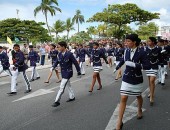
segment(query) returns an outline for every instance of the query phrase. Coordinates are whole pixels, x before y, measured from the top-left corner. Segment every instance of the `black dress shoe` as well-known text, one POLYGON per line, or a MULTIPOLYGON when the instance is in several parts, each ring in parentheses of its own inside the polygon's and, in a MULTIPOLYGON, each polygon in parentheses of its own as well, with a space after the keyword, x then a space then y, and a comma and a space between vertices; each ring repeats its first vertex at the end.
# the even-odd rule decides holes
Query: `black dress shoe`
POLYGON ((139 120, 143 118, 143 116, 137 116, 138 121, 139 120))
POLYGON ((71 102, 75 100, 75 96, 73 99, 69 99, 65 102, 71 102))
POLYGON ((61 104, 59 102, 55 102, 52 106, 53 107, 57 107, 61 104))
POLYGON ((11 96, 13 95, 16 95, 18 93, 16 92, 9 92, 11 93, 6 93, 11 96))
POLYGON ((102 85, 101 87, 96 90, 101 90, 102 89, 102 85))
POLYGON ((27 90, 23 93, 29 93, 33 90, 29 89, 31 90, 27 90))
POLYGON ((30 82, 34 81, 34 79, 32 79, 28 82, 30 82))
POLYGON ((161 83, 162 86, 166 85, 164 84, 166 83, 161 83))
POLYGON ((62 81, 60 80, 59 80, 55 83, 60 83, 62 81))
POLYGON ((34 80, 36 80, 40 79, 40 77, 38 77, 34 80))
POLYGON ((152 101, 150 101, 150 106, 153 106, 154 102, 152 101))
POLYGON ((45 81, 44 83, 49 83, 49 81, 45 81))
POLYGON ((150 98, 150 94, 146 97, 150 98))

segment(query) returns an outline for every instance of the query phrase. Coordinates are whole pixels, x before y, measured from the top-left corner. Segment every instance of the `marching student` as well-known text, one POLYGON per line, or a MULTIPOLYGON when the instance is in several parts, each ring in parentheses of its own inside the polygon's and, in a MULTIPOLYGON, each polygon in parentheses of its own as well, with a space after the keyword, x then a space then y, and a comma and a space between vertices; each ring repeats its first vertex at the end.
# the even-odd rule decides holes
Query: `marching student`
POLYGON ((159 85, 160 83, 163 87, 165 84, 165 78, 167 65, 168 57, 168 53, 167 49, 164 45, 164 40, 162 39, 160 39, 158 43, 158 47, 159 45, 161 49, 161 56, 159 64, 159 73, 158 71, 159 85))
MULTIPOLYGON (((52 62, 52 67, 57 60, 58 52, 58 50, 56 50, 56 45, 52 44, 50 46, 50 50, 51 50, 49 54, 50 58, 51 56, 52 62)), ((59 74, 58 69, 58 68, 57 66, 54 70, 55 70, 57 78, 58 78, 58 81, 56 83, 62 82, 61 81, 59 74)), ((50 68, 50 73, 48 77, 47 81, 43 82, 45 83, 49 83, 49 81, 51 77, 53 72, 53 67, 50 68)))
POLYGON ((75 100, 75 96, 72 88, 70 83, 70 79, 73 75, 73 71, 72 64, 74 64, 76 68, 77 72, 77 75, 80 76, 81 74, 80 68, 78 63, 74 56, 73 57, 73 53, 72 53, 66 49, 67 47, 67 43, 63 41, 58 43, 59 47, 58 45, 60 51, 58 55, 58 59, 57 60, 53 66, 53 69, 55 69, 55 67, 59 64, 60 64, 61 70, 62 79, 61 81, 60 88, 56 97, 54 104, 51 106, 56 107, 60 105, 60 103, 61 97, 64 92, 65 88, 67 87, 69 94, 69 100, 68 98, 67 102, 71 102, 75 100))
MULTIPOLYGON (((118 65, 123 58, 124 54, 124 49, 122 45, 123 44, 118 43, 115 50, 114 54, 116 58, 116 67, 118 65)), ((121 67, 117 70, 117 74, 115 79, 117 82, 119 78, 122 78, 122 74, 121 67)))
POLYGON ((122 119, 123 119, 124 112, 126 107, 126 103, 128 98, 128 96, 135 96, 137 97, 138 105, 137 119, 141 119, 142 117, 142 109, 143 99, 141 95, 143 87, 143 80, 142 69, 150 69, 148 64, 148 60, 146 55, 144 51, 139 49, 139 47, 138 47, 141 40, 139 39, 137 34, 131 34, 126 36, 126 43, 129 48, 125 50, 124 57, 120 62, 114 71, 115 72, 125 63, 126 66, 120 91, 121 97, 119 109, 119 113, 117 123, 116 130, 118 130, 122 129, 123 125, 122 119))
POLYGON ((146 70, 146 74, 148 77, 149 82, 150 94, 149 93, 148 98, 150 98, 150 105, 152 106, 154 102, 154 98, 155 86, 155 82, 157 75, 158 71, 158 67, 160 59, 161 49, 160 47, 156 46, 157 42, 156 38, 152 37, 149 37, 147 44, 149 46, 147 46, 143 49, 146 53, 149 60, 149 64, 151 68, 150 70, 146 70))
POLYGON ((36 67, 40 60, 40 57, 36 51, 34 51, 33 47, 34 49, 33 45, 29 45, 29 50, 31 51, 29 51, 27 60, 26 65, 29 59, 30 60, 30 64, 32 71, 30 82, 32 82, 32 81, 40 79, 40 77, 37 71, 36 67))
POLYGON ((93 75, 92 84, 91 84, 89 92, 92 92, 95 84, 96 83, 96 79, 97 79, 99 86, 100 87, 96 90, 101 90, 102 88, 101 80, 100 75, 99 71, 100 72, 102 68, 101 58, 103 58, 108 66, 108 62, 104 54, 99 48, 99 43, 95 42, 93 44, 93 48, 91 58, 91 60, 94 72, 93 75))
POLYGON ((7 94, 11 95, 9 96, 15 95, 17 94, 16 87, 16 82, 19 74, 22 73, 22 76, 25 82, 26 88, 25 94, 26 93, 28 93, 32 91, 31 88, 29 81, 26 74, 26 69, 27 71, 28 67, 25 63, 24 60, 25 62, 25 58, 23 53, 20 49, 20 46, 18 44, 14 44, 15 58, 15 60, 13 61, 15 61, 12 67, 13 72, 12 70, 11 88, 11 92, 7 94))
POLYGON ((108 62, 110 67, 114 66, 113 65, 112 61, 113 57, 114 49, 111 44, 110 46, 109 44, 109 49, 107 50, 108 58, 108 62))
POLYGON ((168 59, 168 65, 167 70, 169 68, 170 71, 170 45, 168 40, 165 40, 166 49, 168 53, 167 59, 168 57, 167 61, 168 59))
POLYGON ((24 44, 23 48, 20 50, 23 52, 25 59, 25 64, 27 62, 28 54, 28 49, 27 44, 24 44))
POLYGON ((9 58, 5 52, 3 52, 3 48, 4 47, 0 46, 0 74, 3 72, 5 72, 11 76, 12 76, 12 74, 9 68, 10 67, 9 58))
POLYGON ((86 66, 87 66, 91 65, 90 56, 91 58, 92 49, 89 44, 88 46, 87 44, 87 46, 86 50, 89 55, 87 55, 88 57, 86 66))
MULTIPOLYGON (((104 54, 106 58, 108 56, 107 53, 107 52, 105 48, 105 45, 99 44, 99 48, 103 54, 103 56, 104 54)), ((102 57, 101 59, 101 63, 103 64, 104 63, 104 59, 102 57)), ((103 70, 102 66, 101 69, 102 70, 103 70)))
POLYGON ((85 51, 85 47, 84 49, 82 44, 80 44, 79 47, 77 56, 79 64, 81 70, 81 74, 84 75, 85 75, 85 70, 83 64, 85 62, 85 58, 86 54, 89 56, 90 56, 86 50, 85 51))
POLYGON ((167 66, 165 72, 165 76, 168 76, 168 72, 169 62, 170 51, 169 53, 170 49, 170 47, 168 43, 168 40, 164 40, 164 48, 165 46, 167 53, 166 51, 167 56, 166 54, 167 60, 167 66))

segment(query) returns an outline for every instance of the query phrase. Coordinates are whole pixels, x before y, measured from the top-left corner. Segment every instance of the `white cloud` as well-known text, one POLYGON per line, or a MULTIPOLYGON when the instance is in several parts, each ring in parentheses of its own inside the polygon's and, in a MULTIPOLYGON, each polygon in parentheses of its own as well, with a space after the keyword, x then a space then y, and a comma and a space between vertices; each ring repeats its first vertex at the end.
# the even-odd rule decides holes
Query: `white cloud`
MULTIPOLYGON (((38 22, 44 22, 45 24, 45 16, 41 13, 43 12, 39 12, 35 18, 34 15, 34 10, 37 5, 29 4, 26 6, 17 4, 13 4, 5 3, 4 4, 0 4, 0 9, 4 11, 0 11, 0 20, 3 20, 9 18, 17 18, 17 14, 16 9, 20 10, 19 11, 19 18, 22 20, 34 20, 38 22)), ((56 12, 56 15, 52 17, 49 13, 48 18, 48 22, 50 26, 52 26, 56 20, 61 19, 59 20, 64 20, 69 17, 73 15, 72 11, 71 13, 70 11, 69 13, 63 10, 62 13, 56 12)), ((47 27, 45 26, 44 26, 45 28, 47 27)))
POLYGON ((161 26, 170 25, 170 16, 169 18, 170 14, 170 11, 166 10, 168 9, 162 8, 156 12, 160 13, 160 19, 153 20, 157 25, 161 26))
POLYGON ((108 4, 120 4, 129 3, 133 3, 137 4, 140 8, 148 9, 159 8, 169 8, 170 4, 170 1, 166 0, 167 1, 163 0, 165 1, 159 0, 106 0, 105 3, 108 4))

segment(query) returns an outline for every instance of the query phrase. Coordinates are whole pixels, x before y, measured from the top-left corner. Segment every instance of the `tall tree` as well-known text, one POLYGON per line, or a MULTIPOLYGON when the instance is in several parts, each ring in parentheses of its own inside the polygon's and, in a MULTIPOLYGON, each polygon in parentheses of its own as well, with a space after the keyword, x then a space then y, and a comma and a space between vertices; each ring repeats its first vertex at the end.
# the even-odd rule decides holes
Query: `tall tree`
POLYGON ((40 5, 39 6, 35 8, 34 12, 34 16, 36 16, 38 12, 42 11, 42 12, 45 16, 45 18, 48 30, 50 35, 51 35, 50 29, 48 23, 47 13, 49 12, 51 15, 52 16, 54 16, 56 14, 56 10, 57 11, 61 12, 61 9, 57 7, 58 5, 58 4, 57 0, 42 0, 40 5))
POLYGON ((87 28, 87 32, 91 37, 92 39, 92 36, 97 34, 97 32, 94 26, 91 26, 87 28))
POLYGON ((151 20, 154 19, 158 19, 159 17, 159 13, 152 13, 145 10, 139 8, 136 4, 127 3, 122 5, 118 4, 112 5, 108 5, 108 8, 106 8, 102 11, 104 12, 99 12, 92 16, 88 21, 89 22, 104 22, 108 24, 114 24, 117 33, 116 36, 119 40, 120 37, 122 37, 122 33, 121 27, 124 25, 129 24, 133 22, 135 22, 137 24, 146 23, 151 20))
POLYGON ((79 32, 79 24, 83 24, 81 23, 85 22, 84 17, 81 13, 81 11, 80 10, 76 10, 76 13, 73 18, 73 22, 77 24, 78 26, 78 34, 79 32))
POLYGON ((60 33, 62 33, 65 29, 65 22, 60 20, 57 20, 53 26, 53 28, 52 26, 50 31, 56 33, 56 40, 58 35, 60 33))
POLYGON ((159 27, 153 22, 148 23, 143 25, 140 25, 138 29, 137 28, 136 32, 139 36, 141 39, 146 40, 147 40, 149 36, 156 37, 157 31, 158 33, 159 27))
POLYGON ((69 37, 69 32, 72 30, 74 30, 74 26, 73 28, 74 23, 72 22, 71 18, 68 18, 66 21, 65 28, 67 32, 67 42, 69 37))
POLYGON ((87 33, 83 31, 80 32, 72 36, 70 39, 71 42, 81 43, 88 42, 90 39, 91 41, 91 39, 88 33, 87 33))
POLYGON ((3 41, 8 36, 13 40, 18 39, 22 42, 26 42, 24 41, 31 42, 39 42, 50 41, 51 39, 51 38, 48 34, 48 30, 42 27, 46 24, 41 22, 38 23, 32 20, 21 20, 13 18, 12 19, 8 19, 0 21, 0 37, 3 41))
POLYGON ((106 24, 100 24, 101 25, 98 25, 97 29, 99 34, 99 38, 101 36, 106 36, 105 31, 106 33, 107 28, 106 24))

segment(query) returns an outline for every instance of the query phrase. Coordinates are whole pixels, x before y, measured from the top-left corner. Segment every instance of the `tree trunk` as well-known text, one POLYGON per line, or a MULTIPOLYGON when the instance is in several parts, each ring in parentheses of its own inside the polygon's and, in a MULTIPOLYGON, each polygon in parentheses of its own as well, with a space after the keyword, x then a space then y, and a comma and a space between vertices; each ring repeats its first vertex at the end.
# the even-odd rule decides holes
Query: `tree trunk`
POLYGON ((78 23, 78 34, 79 32, 79 21, 78 23))
POLYGON ((67 30, 67 41, 68 43, 69 31, 69 30, 67 30))
POLYGON ((45 12, 45 16, 47 27, 50 35, 51 37, 51 33, 48 23, 47 16, 47 12, 45 12))
POLYGON ((58 37, 58 33, 56 33, 56 41, 58 37))

